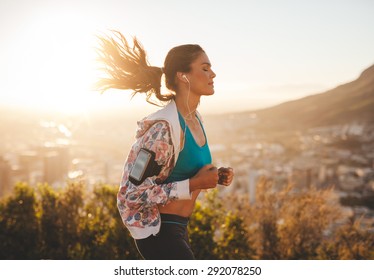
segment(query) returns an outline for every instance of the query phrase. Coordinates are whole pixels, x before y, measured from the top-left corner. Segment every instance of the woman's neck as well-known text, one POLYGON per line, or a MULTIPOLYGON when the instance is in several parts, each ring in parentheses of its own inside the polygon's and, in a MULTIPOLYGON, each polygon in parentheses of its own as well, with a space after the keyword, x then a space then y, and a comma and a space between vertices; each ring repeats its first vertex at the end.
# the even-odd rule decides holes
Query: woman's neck
POLYGON ((200 101, 200 97, 192 94, 176 94, 175 100, 178 110, 184 118, 189 118, 193 117, 196 111, 200 101))

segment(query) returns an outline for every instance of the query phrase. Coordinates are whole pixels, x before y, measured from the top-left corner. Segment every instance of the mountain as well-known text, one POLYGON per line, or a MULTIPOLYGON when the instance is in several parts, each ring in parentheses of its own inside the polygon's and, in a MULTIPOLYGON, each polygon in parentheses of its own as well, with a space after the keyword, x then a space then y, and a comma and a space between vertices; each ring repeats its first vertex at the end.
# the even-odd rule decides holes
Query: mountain
POLYGON ((309 96, 296 100, 283 103, 279 105, 253 112, 253 111, 241 114, 241 117, 248 116, 256 114, 258 120, 258 125, 269 128, 273 127, 282 128, 298 129, 349 123, 369 123, 374 124, 374 65, 373 65, 361 73, 358 79, 322 93, 309 96))

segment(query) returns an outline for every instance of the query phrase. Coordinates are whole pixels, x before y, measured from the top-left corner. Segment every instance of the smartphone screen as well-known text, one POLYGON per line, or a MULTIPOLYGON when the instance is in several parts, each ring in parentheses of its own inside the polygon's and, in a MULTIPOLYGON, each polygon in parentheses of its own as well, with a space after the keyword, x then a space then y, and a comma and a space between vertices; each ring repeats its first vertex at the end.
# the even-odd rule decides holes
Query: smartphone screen
POLYGON ((136 159, 133 167, 130 173, 130 176, 134 178, 135 180, 140 181, 146 169, 148 164, 151 157, 151 154, 146 151, 141 149, 136 159))

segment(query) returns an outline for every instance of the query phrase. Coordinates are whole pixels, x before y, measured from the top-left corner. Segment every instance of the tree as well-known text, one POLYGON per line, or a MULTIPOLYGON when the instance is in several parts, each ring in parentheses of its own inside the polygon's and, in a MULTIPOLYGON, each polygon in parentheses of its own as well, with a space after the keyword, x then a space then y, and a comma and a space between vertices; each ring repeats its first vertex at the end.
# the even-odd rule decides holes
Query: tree
MULTIPOLYGON (((271 180, 262 180, 258 186, 256 192, 256 202, 250 205, 247 199, 221 192, 217 189, 208 191, 196 203, 196 208, 190 219, 189 228, 190 239, 196 259, 374 259, 374 237, 372 233, 362 228, 360 220, 352 219, 342 224, 340 205, 332 189, 320 190, 313 188, 299 190, 296 186, 288 185, 276 190, 271 180)), ((84 184, 69 183, 64 189, 56 190, 47 185, 41 185, 35 189, 25 184, 17 184, 11 196, 0 200, 0 259, 141 259, 132 238, 123 225, 116 204, 117 186, 99 185, 89 192, 84 184)))
POLYGON ((0 218, 0 259, 34 259, 39 257, 39 250, 38 246, 39 242, 39 232, 38 223, 36 215, 36 203, 35 194, 32 188, 25 184, 19 182, 15 187, 13 196, 6 199, 1 203, 0 209, 1 213, 0 218))
POLYGON ((254 253, 243 218, 238 215, 237 211, 228 211, 222 202, 222 197, 219 196, 219 191, 216 189, 206 192, 202 199, 196 203, 196 207, 191 219, 189 226, 189 230, 191 243, 196 259, 236 259, 240 260, 253 258, 254 253))
POLYGON ((63 234, 61 228, 61 219, 59 215, 59 199, 62 199, 57 192, 52 189, 49 185, 45 184, 39 186, 40 198, 39 208, 40 224, 40 250, 41 258, 46 259, 63 259, 64 255, 62 245, 62 238, 63 234))
POLYGON ((324 259, 365 260, 374 259, 374 234, 371 233, 362 229, 360 225, 360 219, 350 218, 348 223, 336 229, 332 240, 326 241, 322 243, 319 249, 319 258, 324 259))
POLYGON ((205 203, 201 203, 203 202, 197 200, 195 210, 191 217, 189 225, 189 235, 192 248, 196 259, 217 259, 218 257, 215 253, 215 249, 217 245, 214 240, 214 236, 217 228, 217 224, 219 217, 219 212, 221 206, 215 198, 217 193, 214 190, 206 193, 205 198, 205 203))
POLYGON ((331 228, 341 217, 341 212, 337 197, 334 194, 333 189, 319 190, 314 188, 304 189, 296 188, 296 186, 289 184, 280 189, 275 189, 272 181, 264 179, 259 182, 256 191, 256 201, 254 205, 248 205, 244 206, 241 212, 247 214, 246 222, 249 226, 251 235, 256 245, 258 259, 315 259, 319 258, 319 247, 324 240, 328 239, 331 228))
POLYGON ((83 258, 88 259, 138 259, 140 258, 133 240, 129 233, 125 228, 122 222, 116 206, 116 198, 117 188, 106 185, 96 186, 88 203, 86 204, 84 214, 85 218, 82 224, 82 247, 85 248, 83 258))
POLYGON ((218 257, 218 259, 225 260, 240 260, 253 259, 255 255, 255 250, 253 249, 253 245, 249 237, 248 231, 243 219, 236 213, 229 212, 222 218, 223 222, 219 229, 221 233, 219 237, 216 242, 217 246, 215 249, 215 253, 218 257))

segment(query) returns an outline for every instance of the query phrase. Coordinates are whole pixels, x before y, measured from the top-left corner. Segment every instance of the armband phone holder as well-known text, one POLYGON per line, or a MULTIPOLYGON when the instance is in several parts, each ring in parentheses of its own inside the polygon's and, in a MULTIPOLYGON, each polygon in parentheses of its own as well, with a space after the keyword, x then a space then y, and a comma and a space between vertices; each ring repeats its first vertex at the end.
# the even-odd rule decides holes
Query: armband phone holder
POLYGON ((130 171, 129 177, 129 181, 136 185, 140 185, 146 178, 151 177, 160 173, 161 169, 162 166, 158 165, 156 161, 155 160, 155 152, 149 150, 144 148, 141 148, 139 152, 132 168, 130 171))

